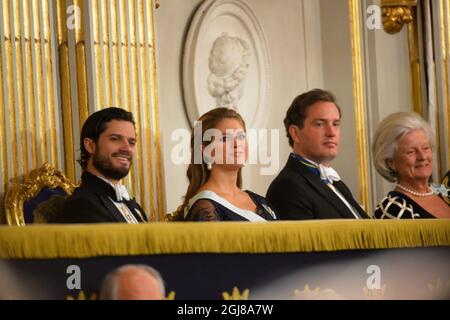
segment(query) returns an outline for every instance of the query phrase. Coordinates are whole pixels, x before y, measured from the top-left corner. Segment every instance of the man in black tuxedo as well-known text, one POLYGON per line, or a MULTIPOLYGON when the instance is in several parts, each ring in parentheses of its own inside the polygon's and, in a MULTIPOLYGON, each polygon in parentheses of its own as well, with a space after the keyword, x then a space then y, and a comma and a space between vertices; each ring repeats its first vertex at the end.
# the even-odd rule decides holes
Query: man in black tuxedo
POLYGON ((121 185, 119 181, 128 175, 135 150, 136 136, 135 124, 132 113, 120 108, 111 107, 96 112, 87 119, 83 126, 80 139, 80 158, 79 162, 83 170, 81 184, 67 200, 61 210, 48 222, 53 223, 84 223, 117 222, 136 223, 148 221, 144 211, 135 200, 131 199, 125 186, 121 185))
POLYGON ((330 167, 330 163, 337 155, 340 139, 340 126, 341 112, 335 101, 334 96, 329 92, 319 89, 315 89, 298 96, 293 101, 287 112, 284 122, 289 143, 293 150, 285 166, 269 187, 266 198, 275 208, 279 218, 286 220, 319 219, 337 219, 346 218, 355 219, 368 218, 368 216, 353 197, 350 190, 340 179, 339 175, 330 167))

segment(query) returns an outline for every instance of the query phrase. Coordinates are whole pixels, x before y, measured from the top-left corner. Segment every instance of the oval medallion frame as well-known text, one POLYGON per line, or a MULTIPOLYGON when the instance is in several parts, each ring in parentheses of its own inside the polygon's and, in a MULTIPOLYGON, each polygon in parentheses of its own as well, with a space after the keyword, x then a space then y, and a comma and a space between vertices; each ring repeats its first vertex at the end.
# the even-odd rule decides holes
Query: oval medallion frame
POLYGON ((253 10, 246 4, 239 0, 206 0, 197 10, 190 26, 184 48, 183 63, 183 92, 185 104, 191 126, 201 115, 217 106, 216 99, 209 93, 207 85, 208 81, 208 76, 211 72, 208 65, 209 57, 214 41, 226 32, 231 37, 239 38, 247 42, 250 52, 248 63, 248 67, 243 84, 242 96, 236 104, 237 110, 245 120, 248 128, 257 128, 265 125, 269 112, 269 102, 271 95, 271 73, 270 60, 267 43, 263 30, 253 10))

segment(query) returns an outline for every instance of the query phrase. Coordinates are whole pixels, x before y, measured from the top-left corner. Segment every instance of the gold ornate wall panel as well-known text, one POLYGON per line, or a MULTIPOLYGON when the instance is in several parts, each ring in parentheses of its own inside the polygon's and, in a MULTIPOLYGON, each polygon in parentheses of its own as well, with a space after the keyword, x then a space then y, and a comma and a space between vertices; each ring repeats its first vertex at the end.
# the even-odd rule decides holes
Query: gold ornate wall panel
POLYGON ((54 9, 52 2, 36 0, 30 1, 22 1, 2 0, 0 4, 0 46, 1 60, 0 115, 1 127, 0 132, 1 185, 0 194, 11 180, 22 178, 45 161, 58 168, 63 168, 64 164, 61 156, 62 138, 60 134, 60 118, 58 86, 58 66, 56 62, 55 30, 53 22, 54 9))
POLYGON ((450 131, 449 127, 450 121, 450 94, 449 77, 450 67, 448 61, 450 50, 450 27, 449 0, 433 0, 428 2, 424 0, 381 0, 383 15, 383 23, 385 31, 392 34, 399 31, 404 24, 408 26, 408 42, 412 98, 414 103, 413 110, 417 112, 429 120, 436 132, 436 180, 450 168, 450 131), (427 61, 426 51, 427 47, 427 37, 434 41, 430 44, 428 41, 428 48, 432 53, 427 61), (428 62, 432 67, 432 72, 424 76, 428 62), (436 108, 430 109, 431 104, 436 108))
POLYGON ((60 90, 61 94, 60 107, 62 112, 62 116, 64 143, 64 148, 65 170, 67 177, 73 181, 75 181, 75 167, 74 144, 74 139, 72 113, 72 102, 70 80, 70 69, 67 24, 66 6, 64 1, 60 1, 56 3, 56 19, 57 35, 60 78, 60 90))
POLYGON ((162 173, 156 89, 155 64, 152 5, 151 0, 132 0, 108 1, 94 0, 90 2, 92 30, 92 36, 90 45, 93 49, 93 66, 92 76, 94 91, 95 110, 114 105, 124 107, 135 115, 137 125, 138 141, 135 162, 127 183, 142 205, 151 216, 151 220, 159 220, 163 218, 162 173))
POLYGON ((81 174, 76 160, 79 155, 79 135, 82 125, 90 113, 109 106, 120 106, 134 113, 136 121, 138 141, 134 166, 126 182, 152 220, 163 220, 164 213, 161 152, 158 120, 154 42, 152 0, 31 0, 0 0, 1 38, 0 120, 2 124, 0 130, 1 196, 11 179, 21 177, 46 162, 63 171, 75 182, 81 174))
POLYGON ((442 87, 443 113, 444 117, 443 121, 445 125, 442 129, 443 137, 445 137, 444 146, 444 150, 446 147, 446 158, 444 164, 444 168, 450 169, 450 80, 449 82, 450 65, 449 61, 450 55, 450 0, 439 0, 439 17, 440 21, 439 30, 441 42, 440 50, 441 50, 443 79, 442 87))
POLYGON ((419 114, 423 114, 423 97, 422 92, 423 88, 420 62, 419 41, 419 36, 417 14, 417 0, 381 0, 383 25, 385 31, 390 34, 399 33, 405 24, 408 29, 408 42, 409 52, 410 72, 412 100, 414 105, 413 110, 419 114))
POLYGON ((355 0, 348 0, 349 13, 350 19, 350 26, 352 57, 353 89, 355 116, 356 138, 357 143, 358 165, 359 195, 360 202, 364 207, 367 212, 372 212, 371 197, 371 192, 369 182, 369 174, 368 161, 367 157, 369 150, 367 146, 367 139, 366 134, 367 130, 366 121, 366 114, 364 93, 363 64, 361 25, 361 7, 359 1, 355 0))

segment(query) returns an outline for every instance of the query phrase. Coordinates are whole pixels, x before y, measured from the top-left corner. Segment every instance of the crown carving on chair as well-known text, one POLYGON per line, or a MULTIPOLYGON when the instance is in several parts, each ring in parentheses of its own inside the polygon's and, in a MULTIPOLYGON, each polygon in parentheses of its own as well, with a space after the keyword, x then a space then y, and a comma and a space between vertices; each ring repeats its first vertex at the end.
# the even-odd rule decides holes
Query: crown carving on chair
POLYGON ((163 300, 175 300, 176 292, 174 291, 170 291, 167 295, 163 300))
POLYGON ((332 289, 320 289, 320 287, 316 287, 313 289, 310 288, 309 284, 305 284, 304 288, 303 290, 295 289, 294 292, 292 299, 297 300, 337 300, 344 299, 332 289))
POLYGON ((80 290, 78 294, 79 295, 71 296, 73 295, 68 295, 66 296, 66 300, 97 300, 97 296, 96 293, 92 293, 91 295, 87 296, 84 292, 83 290, 80 290))
POLYGON ((227 292, 223 292, 222 295, 224 300, 248 300, 249 296, 249 289, 246 289, 241 293, 237 287, 234 287, 231 294, 227 292))
POLYGON ((370 288, 364 287, 363 289, 364 297, 365 295, 366 299, 384 299, 385 294, 387 285, 386 284, 382 284, 384 285, 380 288, 368 289, 370 288))
POLYGON ((8 225, 14 225, 23 226, 25 223, 23 211, 24 203, 37 195, 43 188, 47 188, 51 189, 58 188, 62 189, 66 194, 70 195, 77 186, 61 172, 53 167, 49 163, 44 163, 41 167, 30 172, 29 176, 25 178, 24 183, 14 182, 11 187, 7 189, 5 196, 5 205, 6 221, 8 225))

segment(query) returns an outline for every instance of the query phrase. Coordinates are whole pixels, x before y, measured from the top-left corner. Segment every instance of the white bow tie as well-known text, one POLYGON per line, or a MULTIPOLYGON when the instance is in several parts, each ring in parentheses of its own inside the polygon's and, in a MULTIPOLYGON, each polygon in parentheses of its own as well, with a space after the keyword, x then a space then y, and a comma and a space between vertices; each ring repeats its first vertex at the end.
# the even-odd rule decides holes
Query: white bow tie
POLYGON ((119 202, 124 200, 129 201, 130 199, 130 197, 127 189, 126 186, 121 184, 121 185, 118 184, 114 186, 117 201, 119 201, 119 202))
POLYGON ((318 167, 318 169, 320 173, 320 178, 323 180, 328 180, 332 185, 333 183, 333 181, 337 181, 341 180, 341 179, 338 173, 331 167, 326 167, 321 164, 319 164, 318 167))

